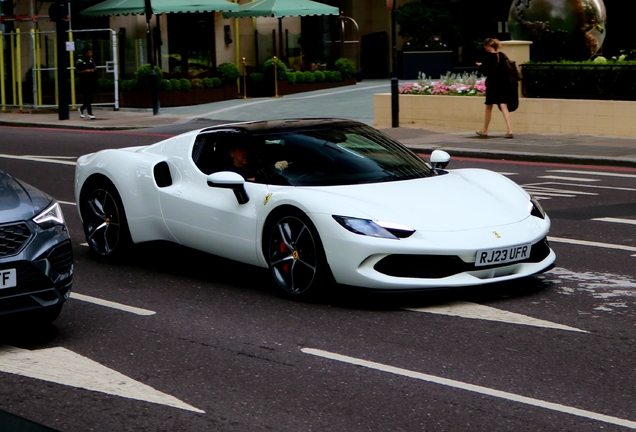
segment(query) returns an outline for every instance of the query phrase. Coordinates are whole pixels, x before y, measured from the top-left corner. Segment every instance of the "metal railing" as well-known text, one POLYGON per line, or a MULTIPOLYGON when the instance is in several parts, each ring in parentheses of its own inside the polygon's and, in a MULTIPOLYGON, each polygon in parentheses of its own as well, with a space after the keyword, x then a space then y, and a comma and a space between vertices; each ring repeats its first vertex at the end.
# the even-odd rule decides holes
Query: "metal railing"
MULTIPOLYGON (((55 31, 38 31, 33 29, 28 33, 21 32, 17 29, 9 33, 0 32, 0 109, 5 112, 7 107, 15 107, 22 111, 28 106, 33 109, 58 107, 59 91, 57 78, 58 64, 56 45, 57 36, 55 31), (49 90, 51 86, 51 73, 54 78, 54 103, 44 103, 45 90, 49 90), (23 66, 23 59, 30 59, 31 66, 25 73, 23 66), (53 62, 49 61, 49 51, 53 52, 53 62), (5 56, 10 59, 10 65, 5 65, 5 56), (29 39, 30 44, 24 44, 24 37, 29 39), (49 47, 49 36, 52 42, 49 47)), ((100 75, 104 76, 113 75, 114 100, 103 103, 98 103, 94 105, 112 106, 119 110, 119 95, 118 88, 119 80, 117 46, 117 33, 111 29, 91 29, 87 30, 69 30, 67 42, 68 46, 70 86, 71 98, 71 106, 77 106, 75 90, 75 72, 74 35, 83 34, 89 35, 98 32, 110 32, 110 52, 104 56, 113 59, 105 61, 102 65, 97 65, 97 69, 102 71, 100 75)))

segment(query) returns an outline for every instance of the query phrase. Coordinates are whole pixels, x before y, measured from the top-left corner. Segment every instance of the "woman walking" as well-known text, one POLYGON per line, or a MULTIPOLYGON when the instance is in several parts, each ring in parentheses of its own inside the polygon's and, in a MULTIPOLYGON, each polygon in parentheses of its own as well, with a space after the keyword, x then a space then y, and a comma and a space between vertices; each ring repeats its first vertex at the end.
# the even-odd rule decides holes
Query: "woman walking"
POLYGON ((476 134, 482 137, 488 137, 488 130, 492 115, 493 105, 497 105, 502 113, 507 129, 507 133, 503 136, 506 138, 513 138, 512 128, 509 108, 509 104, 516 107, 518 99, 517 88, 516 83, 511 84, 509 80, 507 67, 506 65, 507 57, 504 53, 499 51, 500 41, 496 39, 488 38, 484 42, 484 48, 486 52, 483 62, 476 63, 479 68, 479 72, 486 76, 486 93, 484 126, 482 130, 476 132, 476 134))

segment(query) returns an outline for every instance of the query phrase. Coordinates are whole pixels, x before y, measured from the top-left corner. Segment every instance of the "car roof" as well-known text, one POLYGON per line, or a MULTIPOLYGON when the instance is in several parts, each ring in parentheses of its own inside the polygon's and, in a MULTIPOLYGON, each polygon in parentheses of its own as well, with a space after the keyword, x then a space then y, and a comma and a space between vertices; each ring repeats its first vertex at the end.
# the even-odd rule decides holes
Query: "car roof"
POLYGON ((334 118, 301 118, 299 119, 289 119, 232 123, 220 125, 202 129, 199 133, 213 132, 219 130, 224 130, 231 129, 240 130, 251 133, 278 132, 283 132, 307 129, 332 127, 337 126, 360 126, 365 124, 353 120, 334 118))

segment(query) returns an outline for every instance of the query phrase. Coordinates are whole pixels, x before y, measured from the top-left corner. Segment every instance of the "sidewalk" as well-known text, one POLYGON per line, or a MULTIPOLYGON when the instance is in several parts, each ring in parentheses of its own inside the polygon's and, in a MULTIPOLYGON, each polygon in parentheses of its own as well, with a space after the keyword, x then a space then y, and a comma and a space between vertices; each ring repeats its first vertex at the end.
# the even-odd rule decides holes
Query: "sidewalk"
MULTIPOLYGON (((386 80, 366 80, 354 86, 293 95, 277 98, 241 99, 188 107, 162 108, 157 116, 153 115, 151 110, 135 109, 122 109, 118 111, 98 107, 94 111, 96 120, 80 119, 77 111, 71 110, 69 120, 59 121, 57 111, 34 113, 0 112, 0 126, 13 126, 109 130, 128 130, 188 123, 195 120, 206 120, 222 122, 265 120, 300 117, 336 117, 357 120, 373 126, 373 94, 390 92, 390 82, 386 80)), ((434 127, 423 129, 401 127, 381 130, 416 151, 426 153, 438 148, 446 150, 453 156, 505 159, 510 159, 636 167, 636 137, 631 138, 584 135, 569 135, 517 133, 513 139, 503 139, 503 132, 491 131, 491 137, 481 139, 473 131, 434 127)), ((202 127, 193 123, 193 129, 202 127)))

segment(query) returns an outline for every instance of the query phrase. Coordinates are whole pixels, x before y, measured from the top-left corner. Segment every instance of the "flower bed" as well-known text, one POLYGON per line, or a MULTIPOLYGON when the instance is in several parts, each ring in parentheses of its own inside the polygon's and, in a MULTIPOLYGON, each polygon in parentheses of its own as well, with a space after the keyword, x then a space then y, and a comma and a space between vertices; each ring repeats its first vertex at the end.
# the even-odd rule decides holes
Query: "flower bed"
POLYGON ((485 78, 479 76, 474 73, 470 74, 453 74, 449 73, 437 80, 433 80, 425 76, 421 76, 417 83, 408 83, 402 84, 399 88, 399 93, 404 94, 437 95, 460 96, 484 96, 486 91, 485 78))

